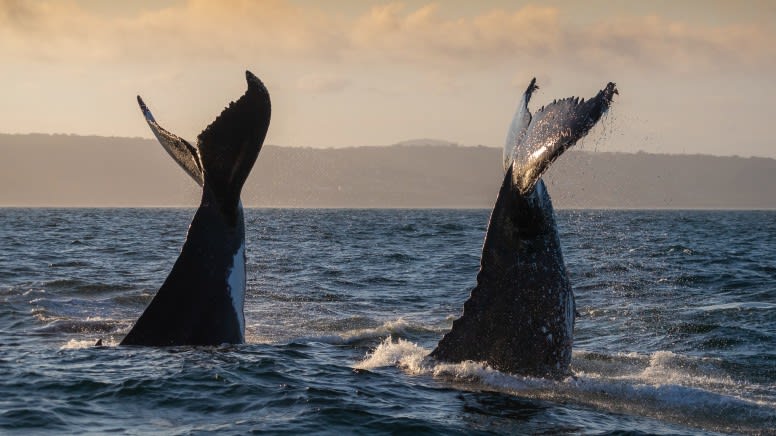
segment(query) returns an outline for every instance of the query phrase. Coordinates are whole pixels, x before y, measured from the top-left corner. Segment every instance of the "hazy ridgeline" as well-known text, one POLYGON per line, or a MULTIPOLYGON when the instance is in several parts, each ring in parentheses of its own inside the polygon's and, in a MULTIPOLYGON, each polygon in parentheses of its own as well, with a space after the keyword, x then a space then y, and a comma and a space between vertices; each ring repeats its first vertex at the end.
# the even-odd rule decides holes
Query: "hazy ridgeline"
MULTIPOLYGON (((502 178, 500 148, 441 145, 436 141, 416 141, 413 145, 324 149, 265 146, 243 192, 245 206, 301 207, 440 207, 491 208, 502 178)), ((62 135, 0 135, 0 206, 195 206, 199 200, 196 186, 153 139, 62 135)), ((717 208, 768 209, 776 207, 776 160, 767 158, 720 157, 701 155, 631 154, 577 150, 565 154, 545 176, 556 208, 717 208)))

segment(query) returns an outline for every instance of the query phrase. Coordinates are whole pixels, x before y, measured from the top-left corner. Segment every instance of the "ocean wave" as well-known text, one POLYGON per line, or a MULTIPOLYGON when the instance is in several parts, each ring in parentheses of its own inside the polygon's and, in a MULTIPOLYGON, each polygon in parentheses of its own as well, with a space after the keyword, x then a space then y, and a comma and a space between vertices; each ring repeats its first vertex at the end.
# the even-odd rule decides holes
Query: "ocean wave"
MULTIPOLYGON (((317 336, 306 336, 293 339, 291 342, 318 342, 336 345, 353 345, 387 337, 405 337, 436 331, 423 324, 410 322, 402 318, 397 318, 399 319, 386 321, 379 325, 374 327, 357 328, 334 334, 329 334, 317 336)), ((323 331, 329 330, 324 328, 323 331)))
POLYGON ((352 367, 358 370, 373 370, 381 367, 396 366, 413 375, 424 375, 445 379, 462 388, 493 390, 522 397, 587 405, 613 412, 622 412, 720 431, 758 432, 763 428, 773 428, 776 423, 776 396, 754 397, 747 393, 768 388, 732 379, 712 360, 679 355, 668 351, 660 351, 648 355, 632 354, 604 355, 577 351, 572 362, 576 375, 560 381, 508 374, 493 369, 483 362, 444 363, 428 358, 430 351, 407 340, 388 337, 352 367))
POLYGON ((98 347, 114 347, 118 345, 120 341, 117 341, 114 337, 104 338, 90 339, 71 339, 64 344, 58 349, 63 350, 71 350, 84 349, 98 347))
POLYGON ((120 283, 107 283, 96 281, 90 281, 78 279, 55 279, 44 283, 44 288, 53 291, 62 291, 74 293, 74 295, 83 294, 87 295, 129 290, 133 288, 132 285, 120 283))
POLYGON ((66 268, 85 267, 89 267, 93 264, 87 261, 73 260, 65 260, 63 261, 59 261, 53 262, 48 265, 51 268, 66 268))
POLYGON ((303 294, 296 293, 282 292, 259 291, 255 293, 263 298, 264 298, 279 302, 305 303, 328 302, 339 302, 348 300, 348 296, 340 293, 331 292, 322 289, 316 291, 303 294))
POLYGON ((94 318, 92 319, 79 320, 65 319, 56 319, 47 323, 48 324, 35 330, 39 333, 54 334, 62 333, 71 334, 102 333, 114 333, 126 324, 119 321, 108 319, 94 318))
POLYGON ((414 374, 420 374, 426 371, 422 360, 431 352, 411 342, 403 339, 399 339, 395 342, 389 337, 379 344, 376 349, 369 353, 364 359, 353 366, 354 369, 365 370, 388 366, 398 366, 405 369, 414 374))
POLYGON ((435 226, 435 229, 440 230, 443 235, 447 232, 459 232, 463 231, 468 230, 463 224, 452 222, 448 223, 441 223, 435 226))
POLYGON ((249 250, 245 314, 247 344, 227 347, 115 347, 158 290, 176 259, 193 210, 45 210, 5 211, 6 239, 0 238, 0 341, 4 346, 0 363, 8 376, 0 378, 5 410, 0 410, 0 428, 66 433, 145 432, 191 433, 223 425, 227 432, 308 432, 325 427, 333 431, 522 434, 593 433, 685 434, 702 433, 772 433, 776 425, 776 317, 774 291, 776 213, 557 211, 564 254, 582 317, 577 319, 571 379, 555 381, 505 374, 478 362, 442 363, 429 358, 429 351, 459 315, 478 271, 488 211, 335 211, 246 209, 246 241, 249 250), (56 232, 44 227, 57 220, 56 232), (94 347, 99 338, 106 347, 94 347))

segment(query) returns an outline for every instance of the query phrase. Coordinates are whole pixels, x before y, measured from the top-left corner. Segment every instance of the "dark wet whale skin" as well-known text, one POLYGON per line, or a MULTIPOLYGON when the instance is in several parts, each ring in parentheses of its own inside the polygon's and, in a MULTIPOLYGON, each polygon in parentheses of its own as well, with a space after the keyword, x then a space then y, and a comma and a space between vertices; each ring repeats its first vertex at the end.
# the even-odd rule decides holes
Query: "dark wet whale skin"
POLYGON ((212 345, 244 343, 245 320, 243 312, 246 282, 245 271, 245 232, 243 210, 240 198, 241 189, 260 152, 269 124, 271 109, 269 94, 262 82, 250 72, 245 72, 249 88, 242 97, 228 106, 199 136, 196 147, 159 126, 150 111, 138 96, 138 102, 150 127, 168 153, 202 188, 202 200, 190 226, 186 241, 172 270, 152 301, 122 341, 121 345, 167 346, 172 345, 212 345))
POLYGON ((244 243, 244 223, 242 207, 238 209, 236 222, 229 224, 212 198, 212 194, 205 190, 202 202, 191 223, 186 241, 172 270, 152 301, 123 340, 120 345, 144 345, 148 346, 237 344, 244 342, 244 322, 240 322, 244 301, 234 302, 229 284, 231 273, 241 268, 239 263, 245 264, 244 243))
POLYGON ((505 150, 505 176, 491 216, 483 248, 477 284, 464 306, 463 315, 453 323, 452 329, 441 340, 430 356, 443 361, 484 361, 493 368, 510 373, 562 379, 570 373, 575 311, 574 297, 564 262, 551 199, 540 176, 558 156, 584 136, 608 109, 616 89, 613 82, 587 102, 572 98, 553 102, 532 116, 526 106, 536 88, 534 79, 528 87, 515 117, 505 150))

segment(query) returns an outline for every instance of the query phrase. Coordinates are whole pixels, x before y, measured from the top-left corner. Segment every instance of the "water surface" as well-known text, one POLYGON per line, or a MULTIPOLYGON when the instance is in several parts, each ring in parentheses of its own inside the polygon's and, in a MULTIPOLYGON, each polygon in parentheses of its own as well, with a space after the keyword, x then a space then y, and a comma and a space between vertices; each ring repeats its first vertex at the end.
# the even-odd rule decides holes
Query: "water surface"
POLYGON ((776 211, 558 211, 561 238, 581 317, 577 321, 572 367, 577 376, 558 382, 507 375, 477 363, 437 364, 425 358, 459 314, 475 281, 489 210, 320 210, 258 209, 246 211, 248 285, 246 306, 247 344, 241 346, 150 348, 116 346, 156 292, 175 261, 194 211, 190 209, 0 209, 0 432, 197 433, 243 434, 253 432, 508 434, 705 433, 774 433, 776 414, 776 211), (99 338, 108 346, 92 347, 99 338))

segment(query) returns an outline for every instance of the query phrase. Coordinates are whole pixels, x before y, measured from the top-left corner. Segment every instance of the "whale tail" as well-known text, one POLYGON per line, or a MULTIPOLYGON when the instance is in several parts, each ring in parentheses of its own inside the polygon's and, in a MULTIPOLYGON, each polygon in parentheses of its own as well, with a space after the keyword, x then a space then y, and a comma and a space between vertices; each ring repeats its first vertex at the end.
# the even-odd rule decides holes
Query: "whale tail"
POLYGON ((138 102, 149 126, 164 148, 173 158, 203 189, 201 204, 192 221, 184 246, 170 273, 156 295, 121 343, 123 345, 217 345, 223 343, 239 343, 244 341, 244 324, 243 308, 246 289, 244 223, 240 192, 259 154, 269 126, 271 111, 269 93, 260 80, 250 72, 246 72, 248 88, 244 95, 224 109, 220 115, 199 135, 195 146, 161 127, 139 96, 138 102))
POLYGON ((503 155, 504 179, 490 218, 481 256, 481 263, 476 285, 464 306, 462 316, 454 321, 451 329, 440 341, 429 356, 444 361, 485 361, 495 369, 525 375, 560 378, 568 375, 572 349, 575 306, 573 294, 565 266, 551 202, 541 177, 554 160, 586 134, 608 109, 617 90, 612 82, 589 101, 572 98, 557 100, 533 114, 528 110, 528 103, 537 87, 534 78, 525 92, 508 131, 503 155))
POLYGON ((268 91, 261 81, 250 72, 246 70, 246 77, 248 88, 245 94, 235 102, 231 103, 212 123, 199 134, 197 144, 204 174, 204 191, 211 191, 221 210, 232 222, 237 218, 234 212, 240 200, 240 192, 259 154, 269 126, 271 107, 268 91))
POLYGON ((184 139, 168 131, 158 124, 150 110, 138 94, 137 99, 138 103, 147 123, 159 142, 168 153, 201 188, 204 183, 204 173, 201 160, 197 149, 184 139))
POLYGON ((163 147, 194 181, 204 188, 204 192, 209 195, 211 201, 215 201, 225 215, 234 220, 241 189, 259 154, 268 129, 271 116, 271 104, 268 91, 262 82, 249 71, 245 71, 248 88, 245 94, 235 102, 230 103, 215 120, 198 135, 196 146, 161 127, 140 96, 136 98, 149 126, 163 147))
POLYGON ((508 131, 504 151, 504 171, 512 167, 513 184, 522 195, 529 192, 553 162, 565 151, 586 135, 611 105, 613 96, 618 93, 616 85, 610 82, 594 97, 588 100, 572 97, 554 101, 550 104, 541 108, 533 115, 527 107, 533 92, 538 88, 535 77, 530 83, 524 94, 508 131))

